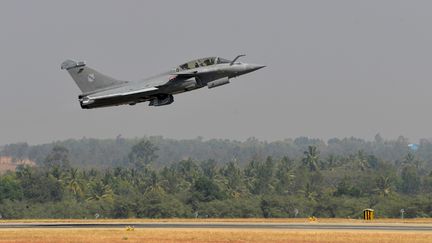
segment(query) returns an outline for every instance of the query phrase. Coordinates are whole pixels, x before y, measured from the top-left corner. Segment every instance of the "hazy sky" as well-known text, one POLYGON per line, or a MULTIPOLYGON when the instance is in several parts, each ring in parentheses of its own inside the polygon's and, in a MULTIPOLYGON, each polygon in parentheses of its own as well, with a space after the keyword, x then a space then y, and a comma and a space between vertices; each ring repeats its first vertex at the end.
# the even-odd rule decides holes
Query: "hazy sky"
POLYGON ((0 5, 0 144, 24 141, 34 144, 81 137, 111 138, 121 134, 125 137, 139 137, 145 135, 159 135, 172 138, 226 138, 242 140, 252 136, 270 141, 300 136, 325 138, 352 136, 370 139, 378 132, 384 137, 391 139, 403 134, 412 140, 431 137, 432 39, 432 1, 363 0, 359 1, 336 0, 258 1, 159 1, 91 1, 87 0, 59 1, 37 1, 1 0, 0 5), (89 66, 116 78, 136 80, 159 73, 191 59, 208 56, 231 58, 242 53, 248 54, 242 61, 267 65, 265 69, 234 79, 231 84, 210 90, 206 88, 176 96, 173 105, 161 107, 149 107, 145 104, 88 110, 81 110, 77 100, 80 91, 68 74, 60 69, 61 62, 69 58, 86 61, 89 66))

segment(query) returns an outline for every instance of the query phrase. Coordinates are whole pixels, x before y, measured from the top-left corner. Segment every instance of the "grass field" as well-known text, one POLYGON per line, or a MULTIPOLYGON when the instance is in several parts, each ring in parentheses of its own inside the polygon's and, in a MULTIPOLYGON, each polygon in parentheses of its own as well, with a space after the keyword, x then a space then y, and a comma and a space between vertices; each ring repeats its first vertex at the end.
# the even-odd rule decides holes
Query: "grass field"
MULTIPOLYGON (((16 228, 14 229, 0 229, 0 243, 61 243, 84 242, 100 243, 105 242, 147 242, 151 243, 162 242, 189 242, 193 243, 200 242, 215 242, 292 242, 296 243, 317 242, 386 242, 396 243, 400 242, 419 243, 432 242, 432 233, 425 232, 367 231, 332 230, 319 230, 255 229, 155 229, 138 228, 130 231, 125 228, 99 228, 95 229, 85 228, 81 229, 67 228, 50 228, 22 229, 16 228)), ((45 220, 0 220, 0 224, 5 223, 108 223, 118 223, 127 224, 151 222, 156 223, 171 222, 209 223, 305 223, 318 224, 322 223, 359 224, 375 223, 380 224, 432 224, 432 219, 384 219, 369 221, 346 219, 319 219, 313 223, 306 219, 135 219, 113 220, 109 219, 95 220, 59 220, 47 219, 45 220)))
POLYGON ((401 242, 420 243, 432 242, 432 234, 428 233, 414 232, 403 233, 395 232, 373 232, 319 231, 290 231, 268 230, 249 230, 215 229, 136 229, 133 231, 126 231, 126 229, 0 229, 0 243, 61 243, 84 242, 100 243, 111 242, 145 242, 149 243, 164 242, 218 243, 227 242, 291 242, 295 243, 318 242, 334 242, 338 243, 347 242, 368 242, 397 243, 401 242))

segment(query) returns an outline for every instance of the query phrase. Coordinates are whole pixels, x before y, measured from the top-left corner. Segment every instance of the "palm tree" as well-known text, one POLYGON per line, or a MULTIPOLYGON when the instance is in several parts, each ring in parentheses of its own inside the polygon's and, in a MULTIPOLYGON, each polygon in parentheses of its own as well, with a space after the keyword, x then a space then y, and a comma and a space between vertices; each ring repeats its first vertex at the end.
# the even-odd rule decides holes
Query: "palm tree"
POLYGON ((416 158, 414 154, 410 152, 407 152, 409 153, 405 156, 403 161, 402 162, 402 167, 406 167, 412 165, 414 165, 418 172, 422 167, 423 162, 421 160, 417 159, 416 158))
POLYGON ((276 190, 280 193, 286 194, 288 193, 290 188, 289 187, 295 177, 295 174, 292 165, 293 161, 286 157, 284 157, 279 163, 277 168, 276 175, 277 181, 276 190))
POLYGON ((304 156, 303 161, 304 165, 308 167, 310 171, 316 171, 318 170, 319 152, 316 146, 308 146, 308 150, 304 152, 304 156))
POLYGON ((403 163, 406 164, 413 164, 413 163, 415 159, 415 157, 413 153, 409 152, 408 152, 406 156, 404 158, 403 163))
POLYGON ((376 180, 376 184, 377 186, 374 191, 380 195, 384 196, 385 197, 389 196, 392 191, 391 179, 387 176, 381 176, 376 180))
POLYGON ((358 168, 360 168, 361 171, 364 171, 369 168, 369 164, 365 154, 363 150, 359 150, 355 158, 355 163, 358 168))
POLYGON ((110 186, 109 185, 105 185, 101 180, 94 180, 88 183, 87 201, 91 201, 112 200, 114 195, 112 190, 110 186))
POLYGON ((67 188, 72 192, 74 196, 78 198, 78 197, 82 195, 83 191, 82 179, 78 169, 76 168, 71 168, 65 176, 64 180, 67 188))
POLYGON ((313 186, 309 183, 307 183, 305 189, 303 190, 299 190, 299 192, 303 194, 305 198, 309 200, 310 201, 315 201, 317 196, 318 196, 318 195, 313 188, 313 186))
POLYGON ((161 182, 156 172, 155 171, 151 171, 150 174, 147 179, 145 184, 146 184, 145 194, 152 192, 163 193, 164 191, 161 185, 161 182))
POLYGON ((326 160, 328 169, 332 171, 333 170, 335 169, 333 168, 337 166, 338 159, 336 155, 332 154, 330 154, 327 158, 326 160))

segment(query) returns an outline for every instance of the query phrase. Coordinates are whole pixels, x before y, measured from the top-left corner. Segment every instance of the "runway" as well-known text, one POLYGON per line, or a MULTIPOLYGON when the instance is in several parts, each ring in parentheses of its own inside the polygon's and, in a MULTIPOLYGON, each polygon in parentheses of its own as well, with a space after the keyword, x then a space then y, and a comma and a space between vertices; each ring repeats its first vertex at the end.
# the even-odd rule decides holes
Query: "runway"
POLYGON ((131 222, 132 223, 52 223, 0 223, 0 229, 20 229, 43 228, 45 229, 52 228, 124 228, 130 226, 135 228, 180 229, 255 229, 278 230, 330 230, 361 231, 415 231, 432 232, 432 224, 420 224, 416 225, 412 224, 407 225, 401 224, 377 224, 369 223, 347 224, 317 223, 135 223, 131 222))

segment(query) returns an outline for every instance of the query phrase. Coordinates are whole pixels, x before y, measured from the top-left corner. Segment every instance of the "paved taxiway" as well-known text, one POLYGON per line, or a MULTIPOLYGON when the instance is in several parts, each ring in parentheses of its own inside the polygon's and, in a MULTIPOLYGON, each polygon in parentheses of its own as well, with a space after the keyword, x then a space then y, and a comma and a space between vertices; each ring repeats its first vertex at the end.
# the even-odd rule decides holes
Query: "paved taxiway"
POLYGON ((370 223, 348 224, 315 223, 135 223, 131 222, 132 223, 52 223, 0 223, 0 229, 25 228, 122 228, 130 226, 137 228, 150 228, 193 229, 201 228, 208 229, 262 229, 285 230, 342 230, 379 231, 419 231, 432 232, 432 224, 376 224, 370 223))

